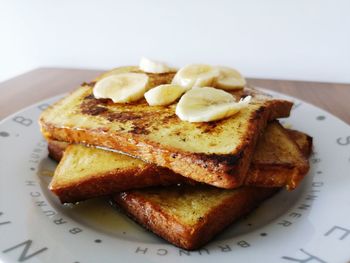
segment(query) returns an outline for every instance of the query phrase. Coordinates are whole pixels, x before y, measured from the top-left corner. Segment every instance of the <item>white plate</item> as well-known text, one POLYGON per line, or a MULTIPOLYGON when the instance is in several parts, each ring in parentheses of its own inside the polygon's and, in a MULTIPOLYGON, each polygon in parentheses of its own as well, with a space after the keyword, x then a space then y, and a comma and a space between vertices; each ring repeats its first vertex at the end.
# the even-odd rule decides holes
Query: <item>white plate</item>
POLYGON ((332 115, 311 105, 293 98, 279 94, 278 96, 295 101, 295 107, 290 118, 284 121, 294 128, 308 133, 314 137, 314 155, 311 161, 311 171, 301 186, 296 191, 290 192, 283 191, 266 202, 248 217, 233 225, 199 251, 188 252, 175 247, 146 231, 110 207, 107 201, 102 199, 84 202, 77 206, 62 206, 46 189, 55 166, 54 162, 47 158, 46 144, 42 139, 37 122, 40 112, 60 97, 53 98, 27 108, 5 119, 0 125, 0 262, 123 262, 127 261, 134 262, 210 262, 214 261, 223 262, 350 262, 350 127, 332 115))

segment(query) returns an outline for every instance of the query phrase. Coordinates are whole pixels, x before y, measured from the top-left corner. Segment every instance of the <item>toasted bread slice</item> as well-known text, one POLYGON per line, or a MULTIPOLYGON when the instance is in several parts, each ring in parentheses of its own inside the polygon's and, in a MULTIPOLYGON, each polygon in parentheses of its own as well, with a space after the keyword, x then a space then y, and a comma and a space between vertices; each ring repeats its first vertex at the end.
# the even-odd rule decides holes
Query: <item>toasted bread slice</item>
POLYGON ((229 190, 221 189, 205 185, 200 186, 175 186, 137 190, 125 192, 115 195, 114 199, 118 207, 124 211, 134 220, 153 232, 176 246, 189 250, 196 249, 204 245, 209 241, 217 234, 233 222, 249 212, 256 207, 264 200, 277 192, 277 188, 264 188, 242 187, 237 189, 229 190))
POLYGON ((57 195, 62 203, 72 203, 100 196, 107 195, 126 190, 158 185, 171 185, 179 183, 191 183, 191 180, 175 173, 166 168, 156 166, 128 156, 123 154, 113 152, 81 145, 69 145, 65 150, 63 157, 56 169, 52 180, 50 184, 49 189, 57 195))
MULTIPOLYGON (((234 188, 240 186, 245 180, 257 139, 264 129, 268 120, 288 116, 292 105, 289 101, 274 99, 252 88, 247 88, 230 92, 238 99, 249 95, 253 98, 250 105, 234 116, 218 121, 206 123, 192 123, 180 120, 175 113, 175 104, 167 106, 156 106, 152 107, 143 99, 135 103, 125 104, 116 104, 108 99, 95 99, 92 93, 93 83, 79 88, 68 96, 43 112, 40 118, 41 129, 44 136, 48 139, 106 147, 123 152, 159 166, 166 167, 186 177, 222 188, 234 188)), ((168 83, 172 80, 174 73, 149 74, 151 86, 168 83)), ((124 71, 140 72, 137 68, 118 69, 124 71)))
MULTIPOLYGON (((50 185, 50 190, 58 196, 62 203, 72 203, 98 196, 111 194, 116 192, 123 191, 151 186, 176 184, 180 183, 195 184, 196 182, 188 178, 183 177, 166 168, 159 167, 125 155, 100 149, 88 147, 81 145, 71 145, 67 147, 68 143, 51 141, 49 144, 49 151, 50 155, 55 157, 60 156, 65 149, 64 155, 56 170, 50 185)), ((284 128, 274 121, 268 125, 264 134, 258 144, 248 175, 247 185, 267 187, 286 187, 293 190, 299 183, 305 174, 308 168, 307 162, 295 143, 290 138, 284 128), (267 156, 262 155, 266 152, 267 156)), ((303 140, 302 143, 307 143, 309 141, 303 140)), ((300 137, 305 135, 299 133, 300 137)), ((303 144, 300 146, 306 148, 303 144)))

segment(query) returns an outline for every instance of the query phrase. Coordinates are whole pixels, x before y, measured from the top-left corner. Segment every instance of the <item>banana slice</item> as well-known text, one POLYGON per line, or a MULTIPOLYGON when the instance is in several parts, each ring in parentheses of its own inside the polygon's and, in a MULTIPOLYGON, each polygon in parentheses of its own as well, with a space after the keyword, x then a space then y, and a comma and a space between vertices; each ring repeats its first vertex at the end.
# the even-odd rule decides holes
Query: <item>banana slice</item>
POLYGON ((212 86, 215 80, 219 75, 219 70, 209 65, 201 64, 190 64, 180 69, 176 74, 173 79, 172 84, 174 84, 182 86, 189 89, 195 86, 200 87, 208 86, 212 86))
POLYGON ((194 87, 183 95, 177 105, 176 110, 176 115, 182 120, 192 122, 208 122, 222 119, 233 115, 248 105, 251 99, 251 96, 248 96, 242 100, 242 99, 237 103, 235 99, 230 93, 217 89, 209 87, 205 87, 201 88, 197 87, 194 87))
POLYGON ((172 84, 163 84, 165 85, 160 85, 148 91, 144 94, 146 100, 150 106, 163 106, 168 105, 172 103, 180 97, 183 93, 187 91, 187 89, 181 86, 172 84))
POLYGON ((215 83, 215 87, 228 90, 241 89, 246 85, 246 81, 243 77, 237 70, 227 67, 217 67, 220 73, 215 83))
POLYGON ((165 73, 174 70, 167 65, 165 63, 153 60, 143 57, 142 57, 139 64, 139 68, 143 71, 149 73, 165 73))
POLYGON ((107 98, 112 99, 114 103, 126 103, 136 101, 143 97, 147 87, 148 81, 148 76, 143 73, 122 73, 120 74, 112 75, 102 79, 98 81, 95 85, 93 92, 95 98, 107 98))

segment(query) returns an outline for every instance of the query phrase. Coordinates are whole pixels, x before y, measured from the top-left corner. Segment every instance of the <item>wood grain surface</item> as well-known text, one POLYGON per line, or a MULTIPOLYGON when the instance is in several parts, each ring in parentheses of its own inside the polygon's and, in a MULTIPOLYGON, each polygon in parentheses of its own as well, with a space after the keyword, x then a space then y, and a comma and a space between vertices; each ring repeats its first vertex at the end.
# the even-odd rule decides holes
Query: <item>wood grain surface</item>
MULTIPOLYGON (((103 71, 95 70, 71 69, 51 68, 43 68, 34 70, 2 83, 0 83, 0 120, 13 113, 25 107, 42 100, 74 89, 80 84, 85 81, 89 81, 103 71)), ((350 124, 350 84, 323 83, 298 81, 259 79, 247 79, 250 84, 277 91, 296 97, 324 109, 337 116, 344 121, 350 124)))

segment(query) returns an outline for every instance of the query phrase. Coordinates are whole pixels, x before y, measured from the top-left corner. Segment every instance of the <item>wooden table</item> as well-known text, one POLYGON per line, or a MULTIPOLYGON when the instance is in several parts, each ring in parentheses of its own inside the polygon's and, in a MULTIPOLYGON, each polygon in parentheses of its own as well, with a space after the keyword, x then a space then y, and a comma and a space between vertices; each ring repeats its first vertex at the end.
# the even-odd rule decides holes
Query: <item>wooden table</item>
MULTIPOLYGON (((43 99, 72 90, 84 81, 89 81, 101 72, 96 70, 65 69, 53 68, 41 68, 24 74, 0 84, 0 120, 24 107, 28 106, 43 99)), ((260 79, 249 79, 249 83, 255 85, 287 94, 302 99, 328 111, 350 124, 350 84, 324 83, 297 81, 260 79)))

